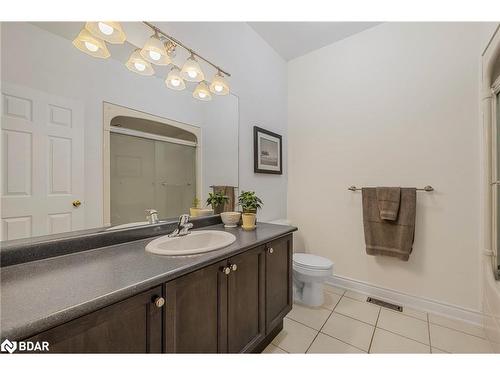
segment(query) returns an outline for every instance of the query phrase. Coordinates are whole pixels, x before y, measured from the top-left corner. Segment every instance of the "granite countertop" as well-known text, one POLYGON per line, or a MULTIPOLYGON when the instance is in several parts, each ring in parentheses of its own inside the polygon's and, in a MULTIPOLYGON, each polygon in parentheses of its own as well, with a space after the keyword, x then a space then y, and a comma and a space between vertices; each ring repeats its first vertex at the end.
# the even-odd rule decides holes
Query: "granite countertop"
POLYGON ((195 270, 297 230, 297 228, 289 226, 260 223, 255 231, 244 231, 240 228, 226 229, 220 224, 205 227, 201 229, 225 230, 236 235, 236 241, 231 245, 222 249, 203 254, 188 256, 162 256, 145 252, 145 245, 155 237, 120 244, 1 268, 0 309, 0 321, 1 337, 13 340, 24 339, 35 334, 131 296, 195 270))

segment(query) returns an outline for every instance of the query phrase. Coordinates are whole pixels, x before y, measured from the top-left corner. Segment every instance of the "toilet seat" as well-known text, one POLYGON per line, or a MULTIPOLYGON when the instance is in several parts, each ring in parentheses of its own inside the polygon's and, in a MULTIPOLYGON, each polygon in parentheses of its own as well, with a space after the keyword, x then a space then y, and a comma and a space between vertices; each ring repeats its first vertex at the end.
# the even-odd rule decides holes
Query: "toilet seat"
POLYGON ((333 266, 333 262, 326 258, 319 256, 311 254, 303 253, 293 253, 293 263, 297 268, 309 270, 330 270, 333 266))

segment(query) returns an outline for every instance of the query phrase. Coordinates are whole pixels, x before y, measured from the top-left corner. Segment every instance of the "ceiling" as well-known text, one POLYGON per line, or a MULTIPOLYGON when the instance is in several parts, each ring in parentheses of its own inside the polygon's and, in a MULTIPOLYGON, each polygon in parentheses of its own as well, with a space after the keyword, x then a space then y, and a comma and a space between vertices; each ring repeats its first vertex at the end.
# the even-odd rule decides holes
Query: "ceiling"
POLYGON ((333 43, 357 33, 380 24, 379 22, 249 22, 248 24, 281 56, 287 61, 303 55, 307 53, 333 43))

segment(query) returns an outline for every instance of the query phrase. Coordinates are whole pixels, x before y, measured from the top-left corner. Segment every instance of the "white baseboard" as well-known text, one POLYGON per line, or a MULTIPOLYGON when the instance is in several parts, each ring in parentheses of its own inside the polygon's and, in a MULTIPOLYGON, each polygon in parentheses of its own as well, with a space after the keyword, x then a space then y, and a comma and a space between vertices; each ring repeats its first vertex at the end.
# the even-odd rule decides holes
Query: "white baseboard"
POLYGON ((393 303, 436 314, 450 317, 455 319, 459 319, 475 325, 482 325, 482 316, 481 312, 464 308, 446 303, 424 298, 411 295, 390 289, 377 286, 366 282, 360 281, 345 277, 339 276, 331 276, 326 282, 327 284, 349 290, 355 291, 393 303))

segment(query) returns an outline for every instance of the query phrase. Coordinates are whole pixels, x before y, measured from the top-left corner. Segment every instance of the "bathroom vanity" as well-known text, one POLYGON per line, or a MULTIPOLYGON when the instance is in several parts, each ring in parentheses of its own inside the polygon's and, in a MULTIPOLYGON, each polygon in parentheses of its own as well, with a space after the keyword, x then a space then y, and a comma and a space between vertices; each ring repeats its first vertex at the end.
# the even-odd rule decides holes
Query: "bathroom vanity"
MULTIPOLYGON (((105 353, 109 352, 130 353, 224 353, 257 352, 263 350, 282 328, 282 320, 292 307, 292 233, 295 227, 259 223, 257 230, 247 233, 240 228, 224 229, 220 223, 202 228, 228 231, 237 238, 233 244, 222 249, 200 255, 171 257, 152 254, 144 251, 145 245, 156 237, 151 237, 73 253, 3 267, 1 292, 2 302, 2 339, 37 341, 48 341, 51 353, 105 353)), ((121 234, 142 229, 131 229, 113 234, 117 240, 121 234)))

